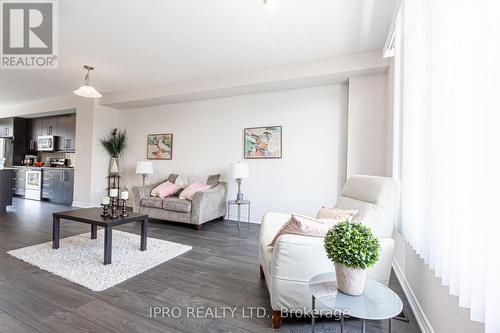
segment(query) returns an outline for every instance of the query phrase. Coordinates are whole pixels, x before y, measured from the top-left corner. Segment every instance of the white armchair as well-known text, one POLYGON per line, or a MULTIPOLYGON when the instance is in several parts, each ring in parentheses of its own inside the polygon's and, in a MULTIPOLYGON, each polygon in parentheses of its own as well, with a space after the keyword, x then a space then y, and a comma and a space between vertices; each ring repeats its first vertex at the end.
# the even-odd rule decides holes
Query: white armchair
MULTIPOLYGON (((296 311, 311 310, 311 296, 308 285, 310 278, 319 273, 334 271, 334 265, 327 257, 323 244, 323 239, 319 238, 287 234, 280 237, 272 248, 268 246, 271 242, 280 228, 290 219, 291 214, 273 213, 267 213, 263 218, 260 233, 260 242, 259 253, 261 274, 265 279, 269 290, 273 315, 273 328, 280 328, 282 313, 292 313, 296 311)), ((368 176, 351 176, 345 185, 335 207, 345 209, 356 209, 360 212, 355 216, 355 220, 367 225, 380 240, 381 247, 380 260, 368 270, 368 277, 388 285, 394 248, 394 241, 392 237, 396 208, 399 197, 399 182, 391 178, 368 176)))

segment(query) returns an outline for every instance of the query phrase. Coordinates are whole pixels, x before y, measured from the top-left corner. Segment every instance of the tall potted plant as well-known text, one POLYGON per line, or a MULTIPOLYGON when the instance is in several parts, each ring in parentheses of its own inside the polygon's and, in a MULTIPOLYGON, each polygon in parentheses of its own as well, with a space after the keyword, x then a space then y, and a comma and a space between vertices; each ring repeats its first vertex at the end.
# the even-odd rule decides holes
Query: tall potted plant
POLYGON ((355 296, 362 295, 366 280, 366 269, 372 266, 378 261, 380 245, 378 239, 372 234, 371 229, 359 223, 346 221, 338 224, 329 230, 324 239, 324 246, 329 259, 335 263, 336 276, 338 289, 346 294, 355 296))
POLYGON ((99 141, 110 157, 109 172, 112 173, 119 173, 119 158, 127 147, 127 134, 125 129, 124 131, 114 128, 109 135, 106 136, 99 139, 99 141))

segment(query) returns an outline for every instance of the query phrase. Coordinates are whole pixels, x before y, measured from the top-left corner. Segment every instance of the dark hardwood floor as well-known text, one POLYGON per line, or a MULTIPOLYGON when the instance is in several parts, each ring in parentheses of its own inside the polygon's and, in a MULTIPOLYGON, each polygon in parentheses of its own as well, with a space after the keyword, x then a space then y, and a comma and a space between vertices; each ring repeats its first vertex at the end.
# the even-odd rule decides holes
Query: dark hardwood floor
MULTIPOLYGON (((246 318, 251 307, 261 307, 270 315, 269 296, 265 282, 259 278, 258 253, 258 225, 251 225, 249 231, 244 223, 239 232, 235 224, 227 228, 221 220, 205 224, 203 231, 196 231, 188 226, 151 221, 148 236, 194 246, 193 250, 143 273, 103 292, 96 293, 52 274, 25 263, 7 254, 7 251, 51 240, 51 214, 55 211, 67 210, 68 207, 34 201, 15 199, 13 206, 8 208, 7 213, 0 213, 0 332, 170 332, 310 332, 310 320, 298 319, 285 319, 281 330, 272 330, 270 318, 246 318), (214 318, 187 318, 186 307, 198 307, 205 310, 217 308, 222 314, 222 309, 236 309, 234 317, 214 318), (173 312, 164 317, 150 315, 151 307, 160 307, 173 312), (184 311, 179 318, 175 312, 178 307, 184 311), (242 313, 242 307, 248 309, 246 313, 242 313)), ((418 326, 396 279, 392 276, 390 285, 403 299, 410 322, 393 321, 393 332, 420 332, 418 326)), ((61 225, 61 238, 91 231, 89 226, 62 220, 61 225)), ((320 320, 317 326, 317 332, 340 332, 338 323, 331 320, 320 320)), ((388 322, 368 321, 367 332, 387 332, 388 322)), ((360 332, 360 324, 357 319, 347 320, 347 332, 360 332)), ((117 229, 140 234, 140 224, 123 225, 117 229)))

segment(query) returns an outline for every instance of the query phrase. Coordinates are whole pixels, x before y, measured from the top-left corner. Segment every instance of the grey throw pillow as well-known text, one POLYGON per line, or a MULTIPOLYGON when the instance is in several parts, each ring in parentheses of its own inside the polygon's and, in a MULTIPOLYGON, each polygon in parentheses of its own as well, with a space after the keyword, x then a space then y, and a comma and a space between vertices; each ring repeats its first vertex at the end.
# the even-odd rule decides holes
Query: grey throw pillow
POLYGON ((180 189, 176 192, 176 193, 171 196, 175 197, 179 197, 179 196, 182 192, 184 189, 182 188, 180 189))
POLYGON ((167 180, 168 181, 171 183, 175 184, 175 182, 177 178, 180 175, 176 174, 170 174, 167 180))
POLYGON ((210 185, 212 187, 218 186, 220 178, 220 174, 216 174, 218 175, 210 175, 207 180, 207 185, 210 185))

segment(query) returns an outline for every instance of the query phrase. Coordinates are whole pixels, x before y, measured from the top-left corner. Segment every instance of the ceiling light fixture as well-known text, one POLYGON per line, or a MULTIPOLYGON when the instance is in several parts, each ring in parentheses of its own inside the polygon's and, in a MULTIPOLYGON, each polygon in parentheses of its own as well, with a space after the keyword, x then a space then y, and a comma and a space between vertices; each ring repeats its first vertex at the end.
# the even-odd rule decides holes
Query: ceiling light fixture
POLYGON ((90 80, 90 71, 95 69, 94 68, 94 67, 86 65, 83 65, 84 68, 87 72, 85 76, 85 83, 79 89, 72 92, 76 95, 88 98, 98 98, 102 97, 102 94, 101 94, 93 87, 89 84, 90 80))
POLYGON ((263 0, 264 5, 268 8, 266 9, 272 10, 274 9, 276 5, 274 0, 263 0))

